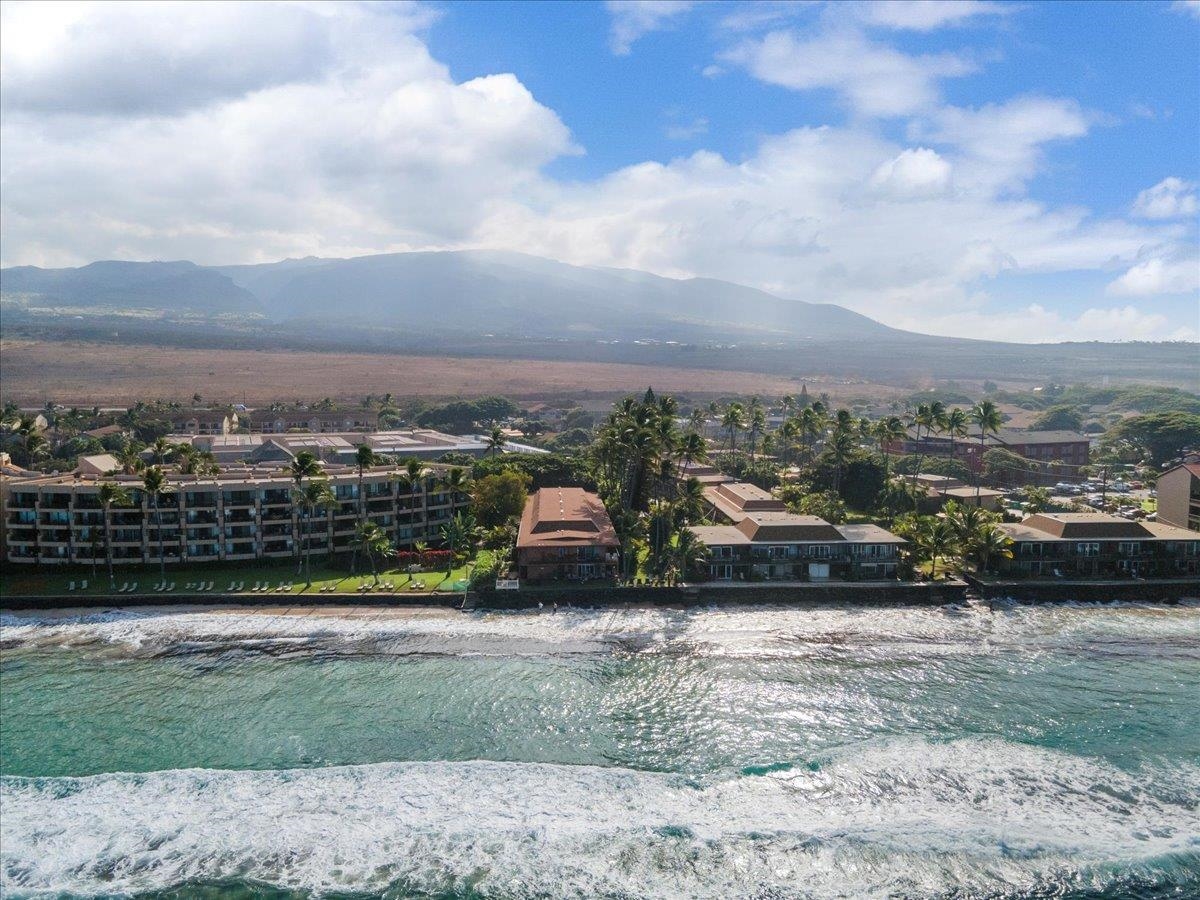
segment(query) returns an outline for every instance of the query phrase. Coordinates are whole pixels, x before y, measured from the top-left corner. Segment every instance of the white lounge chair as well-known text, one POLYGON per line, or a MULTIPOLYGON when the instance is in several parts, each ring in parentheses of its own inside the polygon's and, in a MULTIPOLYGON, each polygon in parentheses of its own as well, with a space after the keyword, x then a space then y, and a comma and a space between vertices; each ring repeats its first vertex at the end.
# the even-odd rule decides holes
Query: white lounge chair
POLYGON ((75 591, 76 585, 75 581, 71 580, 69 584, 68 589, 68 591, 72 592, 75 591))
POLYGON ((136 592, 138 587, 139 583, 134 581, 129 589, 130 593, 136 592))
POLYGON ((124 582, 117 592, 119 593, 123 593, 127 591, 129 586, 129 582, 124 582))
POLYGON ((166 589, 167 593, 168 592, 174 591, 174 590, 176 586, 175 582, 171 582, 169 586, 166 589))
POLYGON ((89 582, 87 580, 83 580, 80 584, 80 590, 87 590, 89 582))

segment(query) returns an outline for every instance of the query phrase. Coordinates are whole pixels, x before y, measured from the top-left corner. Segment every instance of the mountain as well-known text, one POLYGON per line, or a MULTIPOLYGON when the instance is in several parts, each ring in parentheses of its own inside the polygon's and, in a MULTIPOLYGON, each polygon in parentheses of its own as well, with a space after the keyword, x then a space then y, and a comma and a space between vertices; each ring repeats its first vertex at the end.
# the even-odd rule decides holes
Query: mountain
POLYGON ((253 295, 219 272, 188 262, 146 262, 100 261, 78 268, 46 269, 29 266, 0 269, 0 294, 22 296, 40 306, 143 308, 196 311, 210 313, 257 311, 259 303, 253 295))
POLYGON ((8 300, 19 296, 30 306, 159 308, 168 311, 263 313, 276 323, 323 323, 399 327, 418 334, 498 334, 521 337, 682 341, 808 340, 896 334, 891 328, 835 305, 788 300, 745 286, 709 279, 672 279, 632 270, 575 266, 523 254, 489 251, 449 251, 385 254, 346 259, 292 259, 270 264, 204 267, 188 262, 99 262, 76 269, 11 268, 0 271, 0 289, 8 300))

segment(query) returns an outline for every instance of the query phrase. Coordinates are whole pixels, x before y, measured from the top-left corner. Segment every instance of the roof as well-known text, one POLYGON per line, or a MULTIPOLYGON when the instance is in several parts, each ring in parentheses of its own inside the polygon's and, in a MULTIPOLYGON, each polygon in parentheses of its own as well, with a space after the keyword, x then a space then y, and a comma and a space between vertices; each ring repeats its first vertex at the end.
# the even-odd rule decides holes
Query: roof
POLYGON ((839 542, 845 539, 832 524, 816 516, 795 514, 783 512, 756 512, 747 514, 735 526, 754 542, 839 542))
POLYGON ((591 545, 615 546, 619 543, 610 518, 598 496, 579 488, 563 487, 541 488, 528 498, 521 519, 517 542, 517 549, 544 547, 573 547, 591 545))
POLYGON ((1186 462, 1174 466, 1166 470, 1158 477, 1160 481, 1162 477, 1181 469, 1186 470, 1194 478, 1200 478, 1200 463, 1186 462))
POLYGON ((750 539, 735 526, 731 525, 718 525, 714 526, 692 526, 689 530, 707 546, 720 546, 747 545, 751 543, 750 539))
POLYGON ((752 511, 767 511, 786 512, 786 504, 768 492, 754 485, 743 482, 727 482, 705 487, 704 492, 705 500, 725 517, 735 522, 739 521, 752 511))
POLYGON ((884 543, 897 544, 905 544, 906 540, 881 527, 871 524, 847 524, 836 526, 838 531, 842 534, 846 541, 858 543, 867 543, 880 544, 884 543))
POLYGON ((121 425, 111 424, 83 431, 82 434, 94 438, 100 438, 111 435, 123 433, 124 429, 121 425))
POLYGON ((1053 430, 1033 431, 1011 428, 1001 428, 994 437, 1004 444, 1022 444, 1027 445, 1038 444, 1091 442, 1088 436, 1072 430, 1053 430))
POLYGON ((119 460, 111 454, 97 454, 78 457, 76 470, 90 471, 98 473, 107 473, 122 468, 119 460))
POLYGON ((1195 532, 1163 523, 1138 522, 1103 513, 1040 513, 1028 517, 1019 524, 1003 524, 999 526, 1014 540, 1027 541, 1068 540, 1183 540, 1187 541, 1200 539, 1195 532))
POLYGON ((951 498, 963 497, 962 498, 974 499, 977 495, 981 498, 991 498, 1003 496, 1003 492, 991 489, 980 487, 980 488, 961 486, 963 487, 953 487, 937 492, 951 498))

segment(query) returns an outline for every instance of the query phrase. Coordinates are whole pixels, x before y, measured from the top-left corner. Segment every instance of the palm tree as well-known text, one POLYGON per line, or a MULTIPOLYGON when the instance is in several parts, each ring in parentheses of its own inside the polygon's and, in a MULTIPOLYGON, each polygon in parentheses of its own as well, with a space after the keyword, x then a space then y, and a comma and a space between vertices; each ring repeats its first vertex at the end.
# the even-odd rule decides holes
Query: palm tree
POLYGON ((410 496, 410 523, 412 520, 412 507, 415 506, 417 496, 424 486, 427 479, 432 476, 433 471, 417 458, 410 458, 405 463, 402 469, 393 476, 402 489, 407 489, 410 496))
MULTIPOLYGON (((304 482, 308 479, 314 478, 322 474, 322 468, 316 457, 310 451, 300 451, 288 465, 286 469, 293 482, 293 490, 291 494, 293 508, 292 513, 299 526, 300 512, 304 482)), ((297 575, 300 571, 300 545, 296 542, 294 549, 297 561, 297 575)))
POLYGON ((729 438, 729 447, 731 455, 736 452, 736 433, 745 428, 745 413, 741 403, 733 402, 728 406, 723 415, 721 421, 722 428, 728 432, 729 438))
POLYGON ((150 448, 153 461, 160 467, 164 464, 167 458, 177 451, 177 447, 163 437, 159 437, 153 443, 150 448))
POLYGON ((677 533, 675 541, 669 552, 669 580, 676 580, 680 577, 686 578, 689 572, 697 571, 709 559, 709 548, 690 529, 684 528, 677 533))
POLYGON ((761 402, 758 397, 752 397, 750 402, 748 422, 751 462, 753 463, 755 456, 758 438, 766 428, 766 414, 761 402))
POLYGON ((318 508, 328 508, 336 502, 336 498, 324 478, 310 481, 294 493, 294 500, 304 511, 304 526, 302 530, 304 572, 307 586, 311 587, 311 520, 318 508))
POLYGON ((706 506, 704 491, 704 485, 695 477, 690 477, 680 483, 679 496, 676 502, 680 514, 683 520, 688 523, 703 521, 706 506))
POLYGON ((797 417, 799 432, 805 444, 809 460, 814 456, 814 446, 817 439, 824 432, 825 424, 824 408, 819 401, 802 409, 797 417))
POLYGON ((478 534, 478 528, 474 516, 468 512, 460 512, 442 525, 440 531, 443 538, 450 552, 450 558, 448 562, 448 575, 453 569, 457 552, 464 547, 469 548, 478 534))
POLYGON ((370 446, 363 444, 356 447, 355 464, 357 468, 358 484, 359 516, 359 525, 364 524, 366 520, 366 502, 363 485, 364 471, 376 463, 376 454, 370 446))
POLYGON ((945 556, 951 552, 955 545, 955 535, 952 526, 944 519, 931 519, 924 524, 917 536, 917 543, 918 549, 924 558, 929 559, 931 563, 931 580, 936 580, 937 558, 945 556))
POLYGON ((104 482, 99 485, 98 492, 98 498, 103 510, 103 525, 105 553, 110 583, 110 590, 115 590, 115 581, 111 548, 110 531, 111 508, 115 506, 124 507, 130 506, 132 502, 129 492, 121 486, 112 482, 104 482))
POLYGON ((507 443, 507 439, 502 429, 499 425, 493 425, 489 433, 485 438, 485 444, 486 452, 494 455, 499 453, 507 443))
POLYGON ((118 453, 117 458, 121 465, 122 472, 127 475, 135 475, 142 471, 145 465, 135 443, 130 442, 118 453))
POLYGON ((471 479, 466 470, 458 466, 452 466, 439 481, 442 488, 453 495, 465 495, 471 491, 471 479))
POLYGON ((996 557, 1010 560, 1013 556, 1013 540, 994 524, 989 524, 980 531, 976 537, 973 549, 978 561, 978 572, 986 572, 991 559, 996 557))
POLYGON ((351 544, 355 550, 355 555, 360 550, 366 554, 370 562, 374 585, 379 583, 378 569, 375 562, 376 557, 385 558, 393 553, 387 534, 377 523, 364 521, 358 524, 351 544))
MULTIPOLYGON (((942 424, 942 431, 949 437, 949 457, 952 462, 955 458, 955 438, 965 438, 968 434, 969 418, 967 412, 960 408, 956 407, 945 413, 942 424)), ((943 485, 943 497, 946 489, 943 485)))
POLYGON ((933 413, 929 404, 919 404, 915 412, 911 414, 909 424, 915 428, 915 439, 917 447, 917 457, 911 479, 911 488, 915 494, 917 477, 920 473, 921 463, 923 455, 921 440, 921 431, 923 427, 928 432, 933 427, 933 413))
POLYGON ((1002 423, 1002 417, 1000 411, 991 400, 982 400, 973 407, 969 414, 970 421, 979 427, 979 452, 978 469, 976 473, 976 505, 979 506, 979 495, 983 472, 983 459, 986 437, 989 432, 997 433, 1002 423))
POLYGON ((158 533, 158 540, 160 560, 160 575, 165 581, 165 544, 162 531, 160 501, 161 496, 170 493, 172 489, 167 482, 167 478, 161 467, 156 465, 147 469, 143 477, 143 489, 151 501, 155 517, 155 522, 158 533))
POLYGON ((840 495, 840 485, 843 469, 850 455, 854 451, 855 445, 853 434, 845 430, 836 428, 827 443, 827 451, 832 457, 835 464, 835 478, 834 491, 840 495))
POLYGON ((679 461, 678 475, 682 476, 685 466, 691 466, 692 464, 706 462, 708 457, 706 442, 700 434, 693 431, 684 435, 677 448, 677 457, 679 461))
POLYGON ((906 434, 904 425, 898 416, 893 415, 881 419, 875 422, 871 429, 871 433, 878 443, 884 470, 884 480, 886 485, 889 479, 889 470, 890 455, 887 451, 888 444, 902 440, 906 434))

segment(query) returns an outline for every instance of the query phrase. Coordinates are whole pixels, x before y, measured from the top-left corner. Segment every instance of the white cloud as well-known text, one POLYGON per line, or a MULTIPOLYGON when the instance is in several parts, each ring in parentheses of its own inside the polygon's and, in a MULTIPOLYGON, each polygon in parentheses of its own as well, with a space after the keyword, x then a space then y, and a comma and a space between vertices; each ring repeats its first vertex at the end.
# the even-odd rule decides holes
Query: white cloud
POLYGON ((1195 216, 1198 210, 1196 184, 1176 177, 1168 177, 1152 187, 1140 192, 1133 205, 1133 213, 1143 218, 1156 219, 1169 219, 1195 216))
MULTIPOLYGON (((303 7, 308 14, 339 19, 330 32, 358 36, 355 41, 331 44, 335 57, 319 74, 226 97, 211 95, 203 107, 178 110, 171 116, 140 115, 91 119, 34 114, 19 91, 5 89, 18 112, 4 116, 2 156, 5 259, 56 264, 85 262, 95 258, 189 258, 211 262, 254 256, 265 259, 310 252, 348 252, 444 244, 464 239, 494 202, 537 191, 542 164, 573 149, 567 128, 513 76, 503 73, 456 84, 388 7, 303 7)), ((46 56, 72 57, 80 41, 90 47, 116 47, 101 18, 89 30, 35 34, 46 56)), ((307 46, 306 29, 293 30, 297 54, 307 46)), ((191 15, 191 6, 167 8, 167 14, 191 15)), ((181 43, 206 43, 189 34, 181 43)))
POLYGON ((742 66, 760 80, 797 90, 831 89, 842 95, 857 112, 871 116, 900 116, 932 108, 939 100, 938 79, 970 73, 974 68, 968 61, 950 54, 910 56, 889 46, 871 41, 854 29, 838 29, 807 38, 791 31, 773 31, 760 38, 745 40, 721 56, 724 61, 742 66))
POLYGON ((1167 315, 1142 311, 1133 306, 1088 308, 1076 316, 1065 315, 1035 303, 1024 308, 1001 314, 972 311, 950 313, 924 329, 928 332, 950 336, 970 335, 988 339, 1026 343, 1046 343, 1068 341, 1200 340, 1200 330, 1173 321, 1167 315))
POLYGON ((1119 296, 1145 297, 1166 294, 1194 293, 1200 290, 1200 257, 1193 254, 1183 253, 1173 257, 1154 257, 1138 263, 1108 285, 1108 293, 1119 296))
POLYGON ((1200 0, 1176 0, 1171 5, 1172 10, 1193 16, 1200 19, 1200 0))
POLYGON ((691 0, 607 0, 606 7, 611 17, 610 45, 612 52, 618 55, 627 55, 631 52, 632 44, 646 34, 669 27, 671 22, 690 10, 694 4, 691 0))
POLYGON ((942 195, 951 187, 951 165, 933 150, 926 148, 914 148, 905 150, 897 156, 881 163, 870 178, 870 185, 876 192, 899 198, 927 198, 942 195))
POLYGON ((1012 11, 1012 7, 981 0, 887 0, 887 2, 868 2, 855 4, 856 15, 865 23, 888 28, 925 32, 948 26, 960 25, 978 17, 1005 15, 1012 11))

